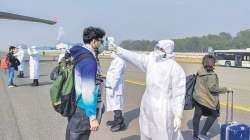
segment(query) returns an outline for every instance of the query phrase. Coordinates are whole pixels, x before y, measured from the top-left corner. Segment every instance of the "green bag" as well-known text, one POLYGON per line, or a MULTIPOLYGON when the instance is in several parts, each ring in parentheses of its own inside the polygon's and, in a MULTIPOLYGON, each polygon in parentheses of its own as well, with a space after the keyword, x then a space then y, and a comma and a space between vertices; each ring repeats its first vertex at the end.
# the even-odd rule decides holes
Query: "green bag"
POLYGON ((52 104, 56 112, 60 113, 63 116, 68 117, 73 115, 76 109, 76 104, 77 104, 75 91, 74 76, 74 69, 76 64, 81 60, 87 57, 93 57, 93 55, 89 53, 83 53, 85 54, 81 54, 77 59, 77 61, 72 60, 71 58, 67 59, 64 58, 62 62, 59 65, 59 67, 58 74, 53 82, 52 86, 50 89, 50 96, 52 104))
POLYGON ((56 111, 62 115, 63 116, 72 116, 75 111, 76 107, 75 96, 74 77, 74 66, 70 66, 61 71, 59 75, 57 77, 53 82, 52 86, 50 89, 50 95, 52 103, 52 105, 56 111))

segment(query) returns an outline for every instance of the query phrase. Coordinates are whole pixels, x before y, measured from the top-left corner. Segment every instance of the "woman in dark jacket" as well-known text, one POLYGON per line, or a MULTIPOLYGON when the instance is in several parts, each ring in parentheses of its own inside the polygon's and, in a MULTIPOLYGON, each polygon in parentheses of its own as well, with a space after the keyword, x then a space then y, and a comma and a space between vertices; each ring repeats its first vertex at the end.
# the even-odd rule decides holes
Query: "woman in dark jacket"
POLYGON ((207 116, 207 119, 203 128, 201 132, 201 137, 206 137, 208 131, 211 127, 219 115, 220 106, 219 101, 219 94, 224 93, 232 89, 223 88, 219 88, 219 82, 217 74, 214 72, 215 62, 216 61, 214 56, 210 55, 207 55, 203 57, 202 64, 203 65, 201 69, 197 72, 197 76, 196 83, 193 95, 193 98, 195 102, 195 110, 193 118, 193 135, 194 139, 199 139, 199 125, 201 116, 207 116))
POLYGON ((16 47, 12 46, 9 47, 9 52, 7 56, 10 64, 8 70, 8 86, 9 88, 17 86, 14 84, 14 81, 15 71, 19 70, 18 69, 18 67, 20 64, 19 60, 14 56, 16 52, 16 47))

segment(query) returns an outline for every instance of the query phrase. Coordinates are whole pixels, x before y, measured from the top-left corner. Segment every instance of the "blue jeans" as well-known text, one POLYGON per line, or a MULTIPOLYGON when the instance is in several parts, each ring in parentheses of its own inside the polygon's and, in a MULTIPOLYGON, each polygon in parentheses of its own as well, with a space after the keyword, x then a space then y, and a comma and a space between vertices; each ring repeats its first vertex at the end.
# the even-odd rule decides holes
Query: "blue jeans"
POLYGON ((15 84, 12 82, 14 81, 15 69, 14 67, 10 67, 9 69, 8 67, 8 86, 15 84))

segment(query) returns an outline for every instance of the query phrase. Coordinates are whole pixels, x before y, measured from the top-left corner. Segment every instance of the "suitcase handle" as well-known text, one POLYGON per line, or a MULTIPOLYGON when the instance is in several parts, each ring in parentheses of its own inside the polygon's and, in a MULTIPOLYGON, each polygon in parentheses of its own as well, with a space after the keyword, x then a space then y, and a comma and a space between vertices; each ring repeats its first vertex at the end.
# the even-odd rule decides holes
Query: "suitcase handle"
POLYGON ((226 120, 225 121, 226 123, 233 122, 233 106, 234 96, 234 92, 232 91, 230 92, 227 92, 227 98, 226 113, 226 120), (230 121, 228 121, 229 107, 229 96, 231 92, 231 110, 230 116, 231 114, 230 118, 230 121))

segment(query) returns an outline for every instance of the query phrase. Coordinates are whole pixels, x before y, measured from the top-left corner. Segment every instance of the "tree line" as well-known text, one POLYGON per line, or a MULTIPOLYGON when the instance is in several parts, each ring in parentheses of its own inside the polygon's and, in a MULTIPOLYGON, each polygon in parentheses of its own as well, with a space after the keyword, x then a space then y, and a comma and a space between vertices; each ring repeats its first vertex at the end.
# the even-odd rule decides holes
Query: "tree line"
MULTIPOLYGON (((208 48, 212 48, 215 50, 239 49, 241 49, 250 48, 250 29, 238 32, 234 38, 231 34, 224 32, 222 32, 217 35, 215 35, 211 34, 199 37, 190 37, 179 39, 173 39, 175 42, 175 51, 180 52, 207 52, 208 48)), ((154 47, 157 42, 156 40, 125 40, 121 42, 120 46, 127 49, 131 50, 142 51, 152 51, 154 47)))

